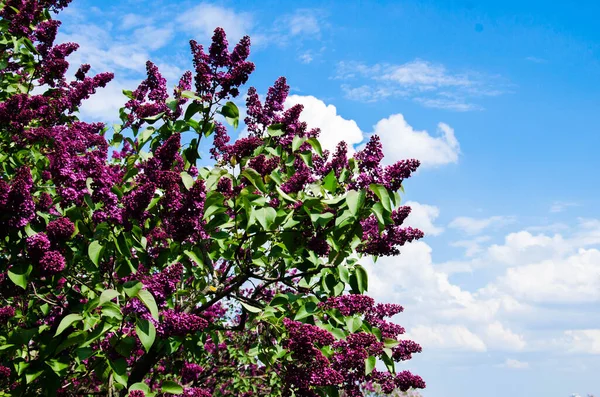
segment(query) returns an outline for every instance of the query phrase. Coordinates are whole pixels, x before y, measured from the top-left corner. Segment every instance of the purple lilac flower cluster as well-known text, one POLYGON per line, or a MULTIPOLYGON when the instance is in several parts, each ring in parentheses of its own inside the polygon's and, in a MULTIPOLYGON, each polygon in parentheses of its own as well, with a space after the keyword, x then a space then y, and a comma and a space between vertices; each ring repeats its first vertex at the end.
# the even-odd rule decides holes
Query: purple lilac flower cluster
POLYGON ((372 135, 365 148, 355 154, 354 158, 358 161, 358 165, 360 173, 356 178, 351 185, 352 188, 357 188, 362 189, 367 188, 373 183, 382 185, 392 191, 396 191, 401 187, 404 180, 410 177, 412 173, 416 171, 420 164, 418 160, 412 159, 399 161, 394 164, 383 167, 381 164, 384 156, 380 138, 376 135, 372 135))
POLYGON ((194 314, 190 314, 169 309, 162 312, 162 318, 163 318, 158 330, 161 334, 167 337, 170 336, 185 336, 202 330, 208 326, 208 322, 203 318, 194 314))
POLYGON ((10 185, 0 179, 0 231, 0 235, 7 232, 10 227, 22 228, 35 218, 35 204, 32 197, 33 180, 29 168, 23 166, 17 170, 16 174, 10 185))
POLYGON ((0 324, 4 325, 5 324, 15 315, 15 310, 13 307, 7 306, 9 307, 4 307, 0 308, 0 324))
POLYGON ((184 268, 181 263, 176 263, 155 274, 142 277, 141 281, 145 285, 146 289, 152 293, 158 305, 161 305, 165 303, 168 297, 170 297, 177 289, 177 285, 181 280, 183 274, 184 268))
POLYGON ((386 226, 384 230, 380 232, 378 221, 376 217, 372 215, 361 222, 363 234, 362 239, 363 243, 359 247, 357 251, 376 256, 394 256, 400 254, 399 247, 409 242, 422 238, 424 235, 422 231, 409 227, 401 227, 404 221, 410 212, 410 208, 405 206, 397 209, 393 210, 391 216, 394 223, 386 226))
POLYGON ((337 385, 342 383, 343 379, 339 372, 335 371, 331 366, 331 362, 323 354, 317 346, 328 346, 333 344, 335 340, 332 334, 325 330, 310 324, 305 324, 285 318, 284 324, 289 334, 289 338, 285 341, 284 346, 287 350, 291 352, 293 361, 289 363, 286 369, 286 375, 285 379, 287 393, 283 396, 291 396, 293 390, 297 396, 311 396, 314 394, 311 390, 313 386, 318 386, 337 385))
POLYGON ((215 102, 229 96, 235 97, 239 96, 239 87, 247 82, 249 75, 254 71, 255 67, 253 63, 246 60, 250 53, 250 38, 245 35, 229 54, 228 50, 228 43, 223 28, 217 28, 214 32, 208 54, 204 52, 203 46, 192 40, 190 44, 194 60, 196 93, 206 102, 215 102), (221 87, 219 92, 214 90, 215 86, 221 87))
POLYGON ((370 296, 359 294, 351 294, 349 295, 345 295, 329 298, 324 302, 319 303, 319 306, 325 310, 334 309, 338 309, 343 316, 351 316, 355 314, 363 314, 373 308, 375 301, 370 296))
POLYGON ((166 80, 159 72, 157 67, 151 61, 147 61, 146 66, 147 78, 141 82, 137 89, 132 92, 130 100, 124 106, 131 111, 127 116, 126 126, 134 125, 137 129, 143 123, 143 119, 162 113, 166 113, 169 109, 166 104, 167 95, 166 80))

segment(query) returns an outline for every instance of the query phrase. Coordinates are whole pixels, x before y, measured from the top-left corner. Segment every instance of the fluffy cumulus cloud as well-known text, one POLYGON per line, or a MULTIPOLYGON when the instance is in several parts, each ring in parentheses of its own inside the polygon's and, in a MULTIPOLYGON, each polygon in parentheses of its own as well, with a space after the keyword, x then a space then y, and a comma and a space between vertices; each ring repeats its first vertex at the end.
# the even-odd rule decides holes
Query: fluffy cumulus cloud
MULTIPOLYGON (((600 301, 600 221, 581 218, 574 226, 553 235, 522 230, 508 233, 501 243, 495 243, 491 236, 477 236, 470 240, 459 240, 454 244, 471 250, 470 257, 461 257, 455 261, 436 263, 434 251, 427 238, 405 245, 400 256, 380 258, 375 262, 363 261, 369 273, 370 287, 369 294, 378 300, 403 304, 407 310, 395 319, 407 328, 408 336, 427 347, 430 354, 445 350, 472 352, 524 352, 543 351, 549 354, 567 355, 577 353, 600 354, 600 333, 594 320, 600 313, 591 307, 600 301), (468 288, 454 279, 452 269, 470 272, 468 288)), ((439 209, 416 203, 409 203, 417 210, 412 222, 426 229, 443 230, 435 221, 439 215, 439 209)), ((530 363, 508 361, 502 366, 513 368, 526 368, 530 363)))
POLYGON ((513 350, 518 351, 524 349, 526 345, 523 335, 514 332, 510 329, 506 328, 503 324, 498 321, 494 321, 486 326, 484 333, 487 344, 489 347, 500 350, 513 350))
POLYGON ((317 127, 321 129, 320 139, 323 149, 333 151, 338 143, 343 140, 347 143, 350 147, 363 141, 363 133, 354 120, 348 120, 339 115, 335 106, 331 104, 327 104, 314 96, 289 95, 284 105, 288 108, 297 104, 301 104, 305 107, 301 116, 301 120, 306 122, 311 129, 317 127))
POLYGON ((569 330, 565 331, 562 338, 558 340, 558 344, 564 345, 570 353, 596 354, 600 354, 600 329, 583 329, 581 330, 569 330))
POLYGON ((419 229, 429 236, 435 236, 442 233, 444 229, 441 227, 434 224, 434 222, 439 215, 440 212, 438 207, 411 201, 409 201, 404 204, 411 207, 411 213, 405 221, 406 224, 419 229))
POLYGON ((565 258, 548 259, 538 263, 534 263, 507 269, 506 273, 495 283, 494 287, 500 289, 524 300, 536 302, 561 303, 595 302, 600 301, 600 252, 596 249, 582 249, 576 253, 565 258))
POLYGON ((407 122, 402 114, 396 114, 381 120, 374 127, 374 132, 380 136, 384 149, 385 156, 384 161, 391 163, 402 159, 413 158, 419 159, 424 167, 433 166, 438 166, 458 162, 460 151, 460 146, 452 128, 444 123, 438 123, 438 136, 432 136, 426 131, 422 131, 416 130, 407 122))
POLYGON ((418 341, 424 349, 442 349, 468 351, 483 352, 487 350, 484 342, 479 337, 464 326, 456 325, 438 325, 436 326, 416 326, 410 329, 406 336, 407 338, 418 341))
POLYGON ((99 89, 95 95, 91 96, 88 100, 84 101, 80 109, 80 113, 84 119, 88 120, 108 122, 118 120, 119 114, 119 108, 123 107, 128 99, 123 93, 123 89, 134 89, 139 83, 139 81, 133 80, 123 80, 115 79, 104 88, 99 89))
POLYGON ((418 131, 408 124, 402 114, 396 114, 381 120, 373 127, 372 133, 367 134, 363 133, 354 120, 348 120, 338 114, 335 106, 312 96, 290 95, 286 101, 286 108, 299 103, 305 107, 301 117, 311 127, 319 127, 321 131, 320 139, 325 149, 332 150, 339 141, 344 140, 350 145, 356 145, 364 141, 366 136, 373 133, 379 135, 383 145, 385 157, 384 162, 389 164, 406 158, 415 158, 421 161, 423 167, 436 166, 457 162, 460 152, 460 146, 452 128, 446 124, 440 123, 438 127, 440 135, 436 137, 432 136, 426 131, 418 131))

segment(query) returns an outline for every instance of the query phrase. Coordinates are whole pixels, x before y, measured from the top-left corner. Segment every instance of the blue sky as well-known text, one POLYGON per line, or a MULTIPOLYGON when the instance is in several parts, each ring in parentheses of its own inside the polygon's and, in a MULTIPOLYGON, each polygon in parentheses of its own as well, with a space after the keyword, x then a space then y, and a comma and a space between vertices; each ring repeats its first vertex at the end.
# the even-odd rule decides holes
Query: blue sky
POLYGON ((72 57, 73 63, 90 62, 94 71, 115 71, 116 80, 81 109, 86 119, 113 120, 123 99, 121 89, 134 89, 143 75, 146 58, 157 63, 171 84, 192 65, 187 44, 190 37, 206 44, 214 27, 224 26, 232 42, 249 33, 255 43, 251 57, 258 68, 249 81, 263 94, 277 77, 285 75, 293 90, 289 103, 305 103, 305 121, 322 129, 326 146, 346 138, 357 147, 374 132, 381 136, 388 161, 417 156, 424 165, 406 184, 406 201, 414 207, 410 222, 426 231, 426 238, 406 247, 402 256, 366 264, 371 276, 370 294, 381 300, 402 303, 407 310, 398 319, 425 351, 406 365, 427 380, 426 397, 568 396, 572 394, 600 393, 596 378, 600 360, 600 218, 598 214, 600 123, 600 30, 597 23, 599 2, 533 1, 381 1, 375 2, 341 1, 254 2, 108 1, 77 0, 59 17, 65 22, 59 39, 79 42, 83 47, 72 57))

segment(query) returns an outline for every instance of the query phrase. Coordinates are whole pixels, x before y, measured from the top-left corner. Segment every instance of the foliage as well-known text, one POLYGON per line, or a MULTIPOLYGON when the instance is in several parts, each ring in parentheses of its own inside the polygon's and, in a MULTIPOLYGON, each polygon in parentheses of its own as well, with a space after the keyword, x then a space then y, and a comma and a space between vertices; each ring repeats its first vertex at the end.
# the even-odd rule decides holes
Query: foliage
POLYGON ((0 395, 70 395, 149 396, 180 394, 187 396, 315 396, 362 395, 360 386, 369 381, 387 392, 425 387, 423 380, 407 371, 396 372, 394 365, 422 349, 416 343, 398 339, 405 329, 386 320, 403 310, 398 304, 377 304, 367 296, 367 273, 358 261, 365 255, 397 255, 403 243, 422 237, 422 232, 402 225, 410 210, 400 205, 398 190, 419 164, 414 159, 383 167, 381 145, 375 135, 364 149, 349 159, 343 142, 332 156, 320 148, 318 132, 299 121, 302 105, 284 111, 283 103, 289 90, 284 78, 278 79, 262 103, 253 87, 247 92, 247 136, 231 143, 225 122, 238 129, 240 111, 230 99, 238 96, 255 66, 247 60, 251 41, 245 36, 230 53, 223 29, 217 29, 207 52, 192 40, 194 72, 186 72, 169 98, 166 83, 154 64, 147 62, 147 78, 134 91, 123 91, 129 100, 120 112, 121 122, 109 128, 100 123, 86 123, 76 118, 79 105, 114 77, 110 72, 88 77, 89 65, 80 66, 73 81, 67 81, 67 56, 77 49, 77 43, 53 44, 60 24, 50 14, 66 7, 70 0, 0 0, 0 374, 0 395), (211 153, 216 165, 197 169, 200 139, 214 137, 211 153))

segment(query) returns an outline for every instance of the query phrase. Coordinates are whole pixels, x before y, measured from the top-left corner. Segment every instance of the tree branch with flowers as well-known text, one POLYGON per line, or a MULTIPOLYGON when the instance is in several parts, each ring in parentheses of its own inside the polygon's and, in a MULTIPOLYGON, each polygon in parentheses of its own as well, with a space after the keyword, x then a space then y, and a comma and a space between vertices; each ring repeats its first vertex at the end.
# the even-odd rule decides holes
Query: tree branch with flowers
POLYGON ((208 49, 191 40, 194 70, 185 73, 169 97, 165 80, 152 62, 146 63, 147 77, 135 90, 123 92, 129 99, 119 114, 121 122, 112 126, 81 121, 76 114, 82 102, 113 80, 111 72, 89 77, 90 65, 80 65, 73 81, 67 81, 68 56, 79 47, 76 43, 54 44, 60 23, 51 15, 67 6, 70 0, 0 0, 0 356, 0 395, 13 396, 168 396, 361 396, 375 389, 388 393, 426 387, 421 377, 395 368, 421 350, 417 343, 400 338, 405 329, 389 320, 404 309, 400 305, 376 303, 366 295, 369 277, 359 261, 366 256, 398 256, 401 246, 424 235, 418 230, 403 225, 411 209, 401 205, 398 192, 420 163, 414 159, 383 166, 383 151, 377 135, 351 158, 343 141, 332 154, 321 148, 318 129, 310 129, 300 118, 303 106, 283 107, 290 88, 284 78, 278 79, 261 102, 255 88, 249 88, 246 99, 248 136, 232 141, 228 133, 240 123, 239 109, 230 99, 238 97, 255 66, 249 61, 250 39, 246 36, 230 51, 224 30, 217 28, 208 49), (198 167, 200 140, 212 139, 211 156, 214 166, 198 167))

